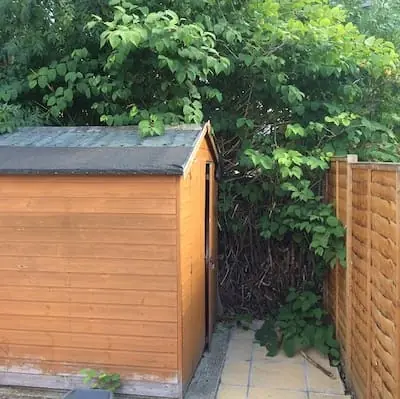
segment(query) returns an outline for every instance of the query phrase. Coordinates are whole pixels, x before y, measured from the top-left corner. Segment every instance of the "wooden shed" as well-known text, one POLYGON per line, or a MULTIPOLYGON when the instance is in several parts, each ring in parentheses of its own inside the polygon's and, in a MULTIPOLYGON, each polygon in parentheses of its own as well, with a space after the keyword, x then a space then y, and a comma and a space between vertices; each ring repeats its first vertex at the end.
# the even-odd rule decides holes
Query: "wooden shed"
POLYGON ((50 127, 26 128, 0 136, 0 384, 52 388, 68 388, 82 385, 81 369, 88 368, 119 373, 124 381, 123 392, 142 395, 181 398, 211 337, 215 321, 216 285, 216 176, 218 156, 208 124, 203 128, 192 125, 168 129, 163 136, 143 138, 131 127, 50 127))

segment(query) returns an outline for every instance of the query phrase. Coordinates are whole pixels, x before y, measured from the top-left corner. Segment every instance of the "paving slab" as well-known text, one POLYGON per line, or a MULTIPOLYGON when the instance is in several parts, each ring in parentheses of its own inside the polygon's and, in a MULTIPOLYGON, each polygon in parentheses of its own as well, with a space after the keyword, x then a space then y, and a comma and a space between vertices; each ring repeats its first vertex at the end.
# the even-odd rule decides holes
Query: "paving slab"
POLYGON ((329 377, 302 356, 298 355, 290 359, 281 351, 276 357, 268 357, 266 349, 255 342, 254 336, 256 328, 261 324, 259 322, 248 329, 234 328, 232 331, 218 393, 216 399, 342 399, 351 397, 345 395, 344 387, 337 368, 331 367, 328 358, 313 350, 307 351, 308 356, 324 368, 332 373, 333 378, 329 377))

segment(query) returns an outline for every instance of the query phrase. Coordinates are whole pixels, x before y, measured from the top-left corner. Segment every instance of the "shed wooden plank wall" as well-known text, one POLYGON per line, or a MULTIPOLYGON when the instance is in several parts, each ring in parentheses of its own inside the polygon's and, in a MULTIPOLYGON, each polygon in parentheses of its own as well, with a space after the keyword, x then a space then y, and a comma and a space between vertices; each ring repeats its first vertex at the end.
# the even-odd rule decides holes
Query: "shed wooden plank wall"
POLYGON ((204 350, 206 330, 205 309, 205 191, 205 180, 206 162, 211 162, 213 159, 206 140, 203 140, 188 174, 181 179, 179 198, 180 207, 179 211, 180 269, 180 287, 182 295, 181 311, 182 339, 182 381, 185 388, 195 370, 204 350))
POLYGON ((358 163, 350 159, 338 159, 333 163, 328 180, 328 198, 334 202, 340 218, 347 227, 347 246, 348 264, 346 269, 337 266, 330 274, 327 280, 327 305, 336 323, 338 337, 342 345, 342 352, 347 376, 359 398, 372 399, 370 398, 395 399, 400 398, 400 225, 400 164, 390 164, 358 163))
POLYGON ((40 371, 51 373, 64 372, 75 373, 84 367, 103 368, 137 380, 178 384, 177 348, 178 344, 177 309, 177 226, 176 211, 177 177, 61 176, 0 176, 0 365, 11 370, 40 371))

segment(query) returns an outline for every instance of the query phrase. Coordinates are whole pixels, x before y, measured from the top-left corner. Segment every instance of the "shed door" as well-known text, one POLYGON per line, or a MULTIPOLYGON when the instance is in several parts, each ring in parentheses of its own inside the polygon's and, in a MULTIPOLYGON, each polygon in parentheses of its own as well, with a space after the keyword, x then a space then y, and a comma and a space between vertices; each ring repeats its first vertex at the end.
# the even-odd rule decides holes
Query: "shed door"
POLYGON ((216 319, 217 287, 217 190, 215 178, 215 165, 211 163, 206 163, 206 202, 205 206, 206 210, 205 215, 205 240, 206 272, 206 335, 207 333, 206 341, 208 347, 210 345, 216 319))

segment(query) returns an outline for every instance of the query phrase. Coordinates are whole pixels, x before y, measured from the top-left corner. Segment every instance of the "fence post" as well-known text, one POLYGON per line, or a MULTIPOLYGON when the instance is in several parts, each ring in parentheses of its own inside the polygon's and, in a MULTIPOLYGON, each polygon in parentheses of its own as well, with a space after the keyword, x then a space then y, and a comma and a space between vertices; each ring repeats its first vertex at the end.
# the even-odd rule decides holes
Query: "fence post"
POLYGON ((366 399, 371 399, 371 382, 372 374, 371 370, 372 364, 372 344, 371 331, 372 313, 371 308, 372 308, 371 285, 371 230, 372 226, 371 219, 371 194, 372 172, 371 167, 369 167, 367 177, 367 269, 366 273, 367 277, 367 321, 367 346, 368 350, 367 355, 367 378, 366 395, 366 399))
MULTIPOLYGON (((334 270, 335 276, 335 330, 337 334, 339 327, 339 268, 340 266, 338 261, 336 261, 336 265, 334 270)), ((340 216, 340 185, 339 173, 340 161, 336 159, 335 164, 336 165, 335 172, 335 206, 336 216, 339 220, 340 216)))
POLYGON ((396 274, 396 302, 395 306, 396 318, 395 330, 396 338, 396 355, 397 360, 396 364, 395 377, 397 384, 396 390, 397 390, 396 398, 400 398, 400 167, 397 167, 396 174, 396 222, 397 226, 396 231, 397 231, 396 238, 397 261, 396 274))
POLYGON ((347 169, 346 174, 347 178, 346 185, 346 258, 347 262, 346 275, 346 314, 347 318, 346 323, 346 340, 345 345, 347 358, 345 362, 347 371, 351 380, 352 364, 352 357, 351 353, 352 349, 352 312, 353 314, 352 305, 352 228, 353 192, 353 169, 352 165, 358 161, 357 155, 347 155, 347 169))

